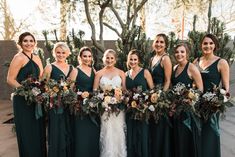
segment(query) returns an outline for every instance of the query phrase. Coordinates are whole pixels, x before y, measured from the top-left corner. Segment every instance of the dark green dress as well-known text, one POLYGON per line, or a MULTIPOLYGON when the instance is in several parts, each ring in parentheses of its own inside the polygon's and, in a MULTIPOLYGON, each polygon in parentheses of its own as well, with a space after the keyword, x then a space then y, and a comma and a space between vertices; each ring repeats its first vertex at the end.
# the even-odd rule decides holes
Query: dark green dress
MULTIPOLYGON (((99 138, 100 134, 99 117, 94 117, 97 122, 97 124, 91 120, 90 116, 89 115, 85 116, 85 115, 81 117, 78 115, 79 116, 75 116, 74 125, 74 133, 75 153, 75 157, 99 157, 100 153, 99 148, 99 138)), ((91 72, 91 76, 87 76, 80 68, 77 68, 78 72, 76 80, 76 86, 77 90, 81 91, 85 91, 92 92, 95 74, 93 70, 91 72)))
MULTIPOLYGON (((50 110, 48 114, 48 156, 51 157, 70 157, 71 155, 71 131, 69 111, 61 107, 60 107, 55 109, 55 108, 50 110)), ((72 66, 70 66, 70 68, 69 72, 67 76, 57 67, 51 63, 52 67, 51 75, 50 79, 58 80, 65 79, 66 79, 72 70, 72 66)))
MULTIPOLYGON (((202 157, 209 157, 207 156, 220 157, 221 155, 220 142, 219 123, 219 114, 215 114, 211 116, 211 117, 208 121, 203 123, 202 128, 202 157)), ((204 90, 205 91, 211 91, 214 85, 215 85, 218 87, 220 84, 221 78, 221 74, 218 70, 218 63, 220 59, 219 57, 219 59, 205 69, 200 68, 199 63, 198 65, 199 69, 201 72, 203 82, 204 90)), ((200 61, 200 57, 198 60, 198 64, 200 61)))
MULTIPOLYGON (((173 123, 174 139, 175 157, 199 157, 201 156, 201 152, 200 145, 201 147, 200 134, 200 125, 199 127, 196 125, 200 124, 200 119, 188 112, 183 112, 178 116, 174 116, 173 123)), ((189 65, 189 61, 185 66, 183 71, 177 76, 175 76, 175 71, 176 71, 178 67, 173 71, 172 78, 172 84, 173 86, 180 82, 184 84, 188 87, 192 87, 193 80, 190 78, 187 72, 188 67, 189 65)))
MULTIPOLYGON (((154 120, 150 121, 150 126, 151 152, 151 156, 154 157, 172 157, 173 155, 173 139, 172 126, 170 117, 166 116, 168 117, 161 117, 157 124, 156 124, 154 120)), ((155 85, 159 85, 163 86, 164 82, 164 70, 160 63, 161 63, 162 58, 152 67, 151 68, 151 72, 153 79, 155 85)))
MULTIPOLYGON (((15 95, 13 99, 14 121, 15 122, 17 139, 19 152, 19 156, 22 157, 45 157, 46 155, 46 139, 44 117, 42 117, 38 119, 36 119, 35 114, 35 105, 33 104, 28 105, 26 101, 23 96, 21 96, 15 95)), ((27 64, 23 67, 20 70, 17 76, 17 82, 21 82, 28 78, 30 76, 37 78, 39 77, 40 71, 39 67, 38 66, 32 59, 33 55, 32 54, 30 59, 25 53, 29 60, 27 64)))
MULTIPOLYGON (((150 153, 149 133, 149 125, 144 121, 135 120, 131 118, 131 113, 127 113, 126 115, 127 135, 127 156, 130 157, 149 157, 150 153)), ((148 84, 147 86, 147 81, 144 77, 144 69, 142 69, 136 76, 133 80, 130 75, 130 71, 127 72, 126 81, 126 88, 129 90, 136 88, 141 86, 143 91, 147 90, 148 84)))

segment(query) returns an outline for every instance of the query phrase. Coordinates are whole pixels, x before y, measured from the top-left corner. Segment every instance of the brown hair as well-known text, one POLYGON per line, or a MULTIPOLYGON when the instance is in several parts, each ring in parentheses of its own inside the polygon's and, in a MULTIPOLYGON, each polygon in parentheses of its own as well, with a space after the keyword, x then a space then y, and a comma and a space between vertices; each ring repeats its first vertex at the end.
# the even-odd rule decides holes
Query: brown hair
POLYGON ((127 68, 131 68, 129 67, 130 57, 132 55, 136 55, 138 58, 139 62, 141 62, 140 59, 141 61, 140 52, 136 49, 131 49, 133 50, 129 51, 127 58, 127 63, 126 64, 127 68))
POLYGON ((200 44, 202 48, 203 41, 206 37, 211 39, 214 43, 215 45, 215 49, 212 51, 217 51, 219 48, 219 42, 216 36, 212 34, 206 34, 202 39, 200 43, 200 44))
POLYGON ((157 37, 162 37, 164 40, 166 47, 165 45, 165 50, 167 50, 169 43, 167 35, 163 33, 159 33, 161 34, 157 34, 153 43, 154 44, 157 37))
POLYGON ((191 52, 190 53, 190 49, 188 43, 182 42, 180 43, 179 43, 175 46, 174 51, 175 54, 177 48, 183 46, 184 47, 186 51, 187 58, 188 60, 191 52))
POLYGON ((17 44, 20 46, 22 46, 22 43, 25 37, 27 36, 31 36, 33 39, 36 44, 36 42, 35 37, 29 32, 25 32, 23 33, 19 36, 19 38, 17 44))

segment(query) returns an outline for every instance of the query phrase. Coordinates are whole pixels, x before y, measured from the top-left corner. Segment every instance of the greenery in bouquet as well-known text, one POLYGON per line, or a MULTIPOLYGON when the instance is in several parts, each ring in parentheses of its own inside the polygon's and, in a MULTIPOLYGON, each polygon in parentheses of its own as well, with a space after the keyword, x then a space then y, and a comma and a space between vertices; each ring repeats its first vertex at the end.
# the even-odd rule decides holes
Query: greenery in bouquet
POLYGON ((97 96, 98 94, 99 93, 95 92, 90 93, 86 91, 78 91, 76 94, 76 103, 73 103, 73 105, 71 105, 70 110, 74 115, 78 115, 82 117, 82 116, 87 115, 91 116, 100 114, 99 113, 99 110, 98 105, 101 101, 101 99, 97 96))
POLYGON ((24 96, 25 100, 26 100, 28 105, 34 104, 35 103, 39 105, 40 105, 45 102, 45 100, 48 98, 44 95, 45 91, 45 85, 46 81, 44 80, 39 80, 31 76, 30 75, 27 79, 21 82, 21 86, 15 89, 14 95, 17 95, 24 96))
POLYGON ((198 108, 201 92, 200 90, 189 87, 188 87, 184 84, 180 82, 180 83, 177 84, 169 91, 171 96, 170 96, 172 104, 171 112, 172 112, 174 116, 178 117, 181 113, 186 112, 192 113, 192 115, 200 116, 196 108, 198 108))
POLYGON ((150 96, 150 100, 149 98, 150 104, 154 107, 154 111, 153 111, 151 116, 152 116, 156 124, 157 123, 158 123, 161 118, 164 117, 168 119, 169 113, 170 115, 171 107, 171 101, 169 99, 170 96, 168 91, 163 91, 161 86, 157 86, 149 92, 150 96))
POLYGON ((71 99, 73 99, 73 90, 71 90, 71 86, 73 82, 70 80, 66 80, 62 79, 57 81, 53 79, 49 79, 51 80, 48 80, 45 86, 45 94, 47 94, 49 98, 48 104, 47 102, 45 105, 45 107, 46 111, 47 111, 54 108, 58 109, 62 109, 68 107, 71 103, 71 99))
POLYGON ((201 97, 200 101, 200 105, 198 108, 198 110, 203 120, 206 121, 214 114, 219 112, 220 113, 221 113, 223 117, 225 116, 225 112, 228 107, 231 107, 231 103, 228 103, 230 98, 230 94, 225 91, 224 89, 214 86, 214 88, 209 92, 205 92, 201 97))

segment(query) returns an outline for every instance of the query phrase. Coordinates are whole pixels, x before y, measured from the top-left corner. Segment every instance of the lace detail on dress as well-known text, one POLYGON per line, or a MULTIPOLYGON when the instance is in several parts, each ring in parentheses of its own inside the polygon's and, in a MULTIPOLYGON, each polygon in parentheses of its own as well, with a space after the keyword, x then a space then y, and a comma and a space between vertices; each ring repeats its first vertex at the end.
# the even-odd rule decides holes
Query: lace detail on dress
MULTIPOLYGON (((100 156, 103 157, 125 157, 127 156, 126 145, 126 131, 125 114, 122 110, 117 116, 115 113, 111 114, 110 115, 108 119, 107 118, 107 113, 104 113, 101 117, 101 123, 100 142, 101 152, 100 156)), ((122 81, 120 77, 121 76, 116 76, 111 79, 108 78, 103 76, 100 80, 100 89, 104 89, 108 86, 113 87, 111 88, 121 87, 121 83, 122 81)))

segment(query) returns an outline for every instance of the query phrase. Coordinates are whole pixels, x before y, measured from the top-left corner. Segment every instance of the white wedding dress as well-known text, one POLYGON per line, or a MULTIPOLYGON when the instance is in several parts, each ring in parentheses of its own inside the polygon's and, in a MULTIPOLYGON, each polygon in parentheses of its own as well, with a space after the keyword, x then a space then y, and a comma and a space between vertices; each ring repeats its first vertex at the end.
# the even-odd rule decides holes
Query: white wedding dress
MULTIPOLYGON (((101 152, 100 156, 103 157, 125 157, 127 156, 126 143, 126 131, 125 114, 122 110, 117 116, 115 113, 110 114, 110 115, 107 120, 107 112, 102 115, 101 118, 101 123, 100 142, 100 146, 101 152)), ((116 76, 111 79, 107 78, 109 77, 102 76, 100 80, 100 87, 102 90, 106 86, 112 86, 112 88, 121 87, 121 83, 122 81, 120 77, 121 76, 116 76)))

